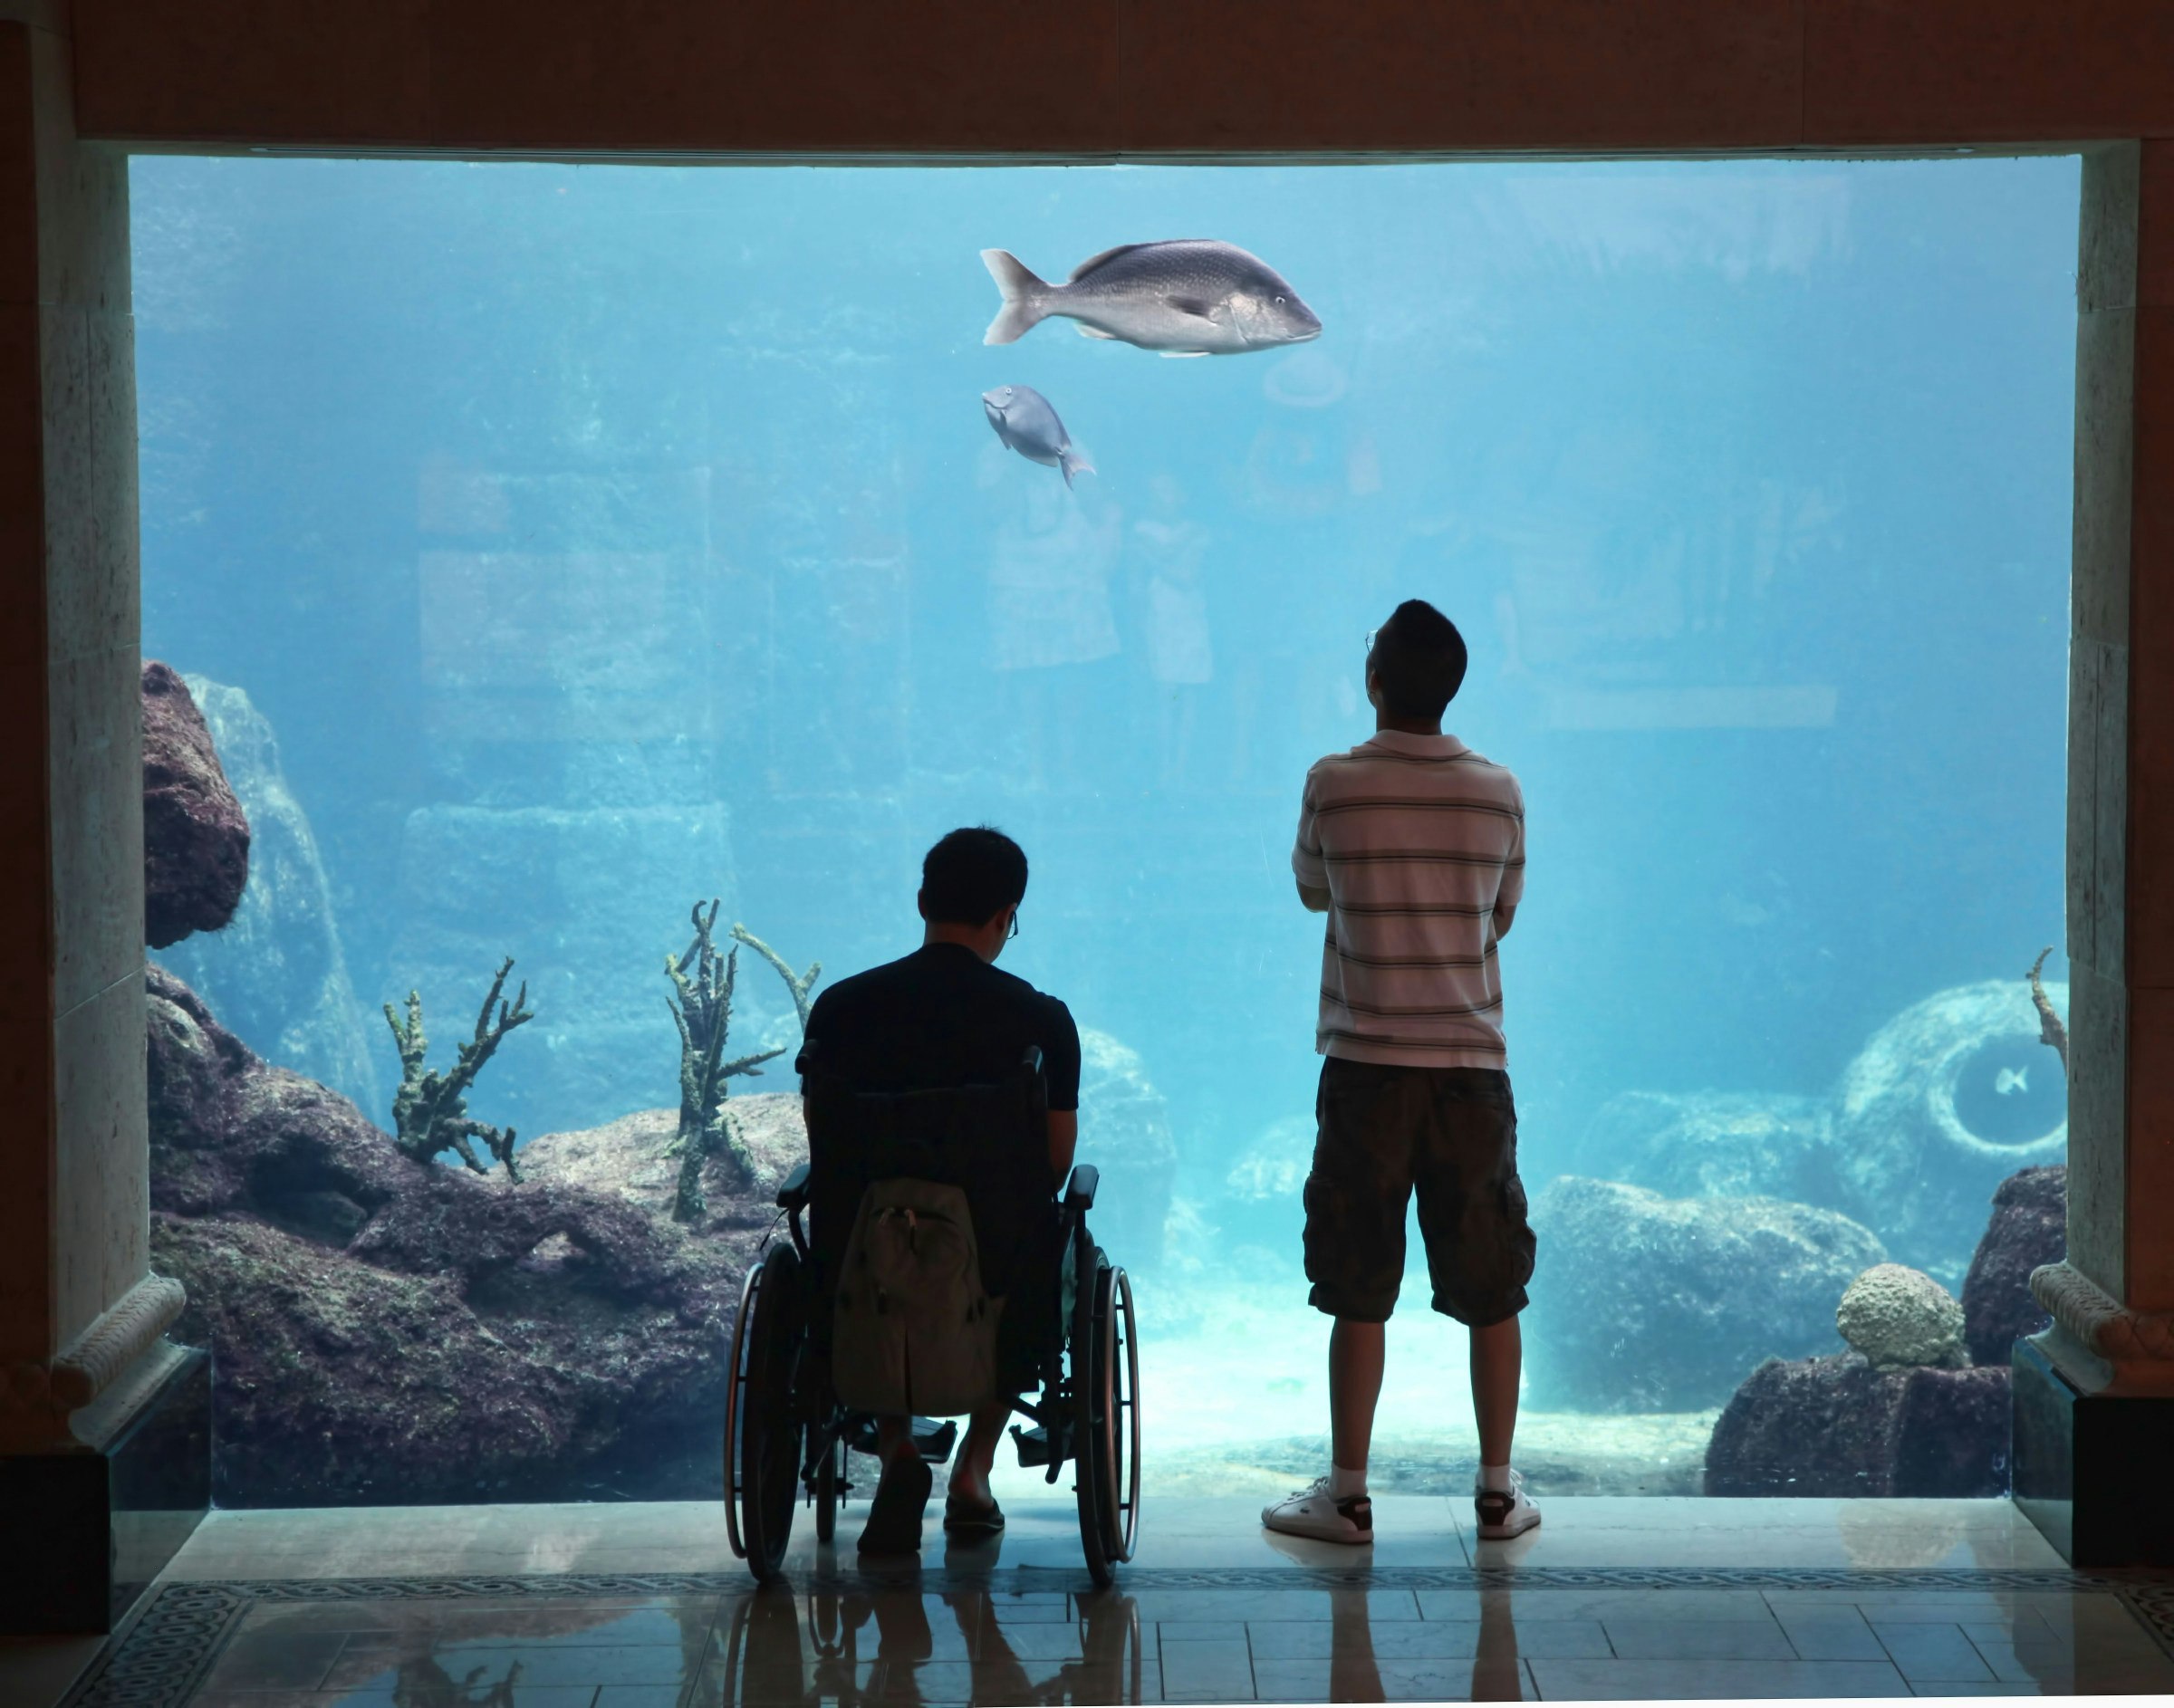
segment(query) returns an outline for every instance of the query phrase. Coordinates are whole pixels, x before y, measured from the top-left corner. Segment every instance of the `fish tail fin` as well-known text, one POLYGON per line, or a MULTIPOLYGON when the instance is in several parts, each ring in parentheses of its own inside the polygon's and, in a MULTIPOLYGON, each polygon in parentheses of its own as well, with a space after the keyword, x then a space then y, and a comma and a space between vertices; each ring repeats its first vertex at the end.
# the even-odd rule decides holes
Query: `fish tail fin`
POLYGON ((1050 286, 1005 249, 982 250, 981 257, 1003 295, 1003 306, 985 333, 985 345, 1011 344, 1048 313, 1043 300, 1050 286))
POLYGON ((1093 465, 1082 454, 1075 449, 1068 446, 1059 453, 1058 465, 1069 489, 1073 485, 1075 474, 1093 474, 1097 472, 1093 465))

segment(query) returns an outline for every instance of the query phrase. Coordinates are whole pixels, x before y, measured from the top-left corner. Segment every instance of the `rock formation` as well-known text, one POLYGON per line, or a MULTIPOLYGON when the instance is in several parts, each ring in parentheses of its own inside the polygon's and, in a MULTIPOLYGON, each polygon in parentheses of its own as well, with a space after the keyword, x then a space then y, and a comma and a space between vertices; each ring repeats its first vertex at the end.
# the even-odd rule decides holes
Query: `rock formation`
POLYGON ((185 679, 164 663, 146 659, 141 666, 143 813, 145 863, 145 941, 153 948, 165 949, 195 933, 218 931, 232 920, 250 875, 251 824, 224 770, 210 730, 185 679))
POLYGON ((671 1222, 673 1110, 627 1118, 600 1134, 550 1134, 522 1148, 524 1184, 411 1160, 341 1096, 256 1057, 179 981, 155 966, 147 974, 153 1263, 188 1285, 189 1308, 177 1333, 214 1348, 220 1369, 216 1416, 217 1499, 234 1506, 631 1497, 707 1498, 718 1492, 715 1433, 723 1403, 723 1344, 746 1269, 774 1223, 774 1185, 806 1151, 794 1097, 735 1099, 736 1137, 756 1163, 753 1181, 709 1180, 707 1219, 687 1228, 671 1222))
POLYGON ((2065 1166, 2025 1168, 2001 1184, 1993 1199, 1993 1215, 1971 1264, 1961 1295, 1968 1353, 1975 1364, 2008 1364, 2015 1340, 2044 1329, 2050 1320, 2029 1292, 2029 1275, 2035 1268, 2061 1261, 2065 1256, 2065 1166))
MULTIPOLYGON (((195 675, 183 678, 201 710, 220 761, 254 828, 247 886, 226 929, 168 948, 159 959, 202 997, 231 1030, 264 1058, 317 1079, 373 1112, 384 1108, 384 1083, 373 1048, 390 1058, 351 982, 329 880, 308 816, 285 778, 275 732, 245 691, 195 675)), ((467 978, 495 957, 486 955, 463 970, 467 978)))
POLYGON ((1102 1171, 1102 1185, 1090 1223, 1096 1240, 1119 1265, 1136 1271, 1150 1271, 1161 1262, 1177 1170, 1177 1151, 1163 1097, 1148 1078, 1140 1055, 1109 1034, 1082 1026, 1082 1066, 1080 1128, 1076 1162, 1092 1164, 1102 1171))
POLYGON ((1270 1124, 1226 1174, 1224 1195, 1239 1204, 1298 1203, 1310 1171, 1317 1131, 1315 1117, 1310 1115, 1284 1117, 1270 1124))
POLYGON ((1678 1095, 1631 1090, 1609 1099, 1590 1122, 1579 1143, 1580 1169, 1650 1188, 1670 1197, 1770 1197, 1836 1208, 1844 1208, 1833 1149, 1833 1111, 1823 1099, 1777 1094, 1704 1092, 1678 1095))
POLYGON ((1538 1409, 1601 1412, 1683 1412, 1722 1404, 1750 1368, 1769 1356, 1801 1357, 1837 1346, 1833 1302, 1850 1281, 1886 1255, 1875 1235, 1836 1213, 1766 1198, 1666 1198, 1638 1186, 1565 1175, 1538 1193, 1530 1211, 1548 1284, 1534 1291, 1526 1332, 1533 1362, 1531 1403, 1538 1409))
POLYGON ((1937 1367, 1926 1362, 1878 1370, 1861 1353, 1766 1364, 1751 1373, 1721 1414, 1708 1447, 1705 1489, 1708 1495, 1774 1494, 1987 1497, 2006 1492, 2010 1448, 2009 1355, 2014 1339, 2043 1321, 2026 1291, 2029 1269, 2060 1256, 2065 1170, 2035 1166, 2001 1184, 1958 1311, 1923 1295, 1929 1278, 1917 1276, 1905 1291, 1919 1295, 1919 1315, 1942 1322, 1938 1333, 1916 1344, 1917 1355, 1958 1359, 1966 1347, 1977 1362, 1971 1367, 1937 1367))
POLYGON ((1717 1420, 1707 1453, 1704 1492, 1709 1496, 1781 1495, 1819 1497, 1988 1498, 2006 1492, 2010 1374, 2005 1367, 1946 1371, 1922 1367, 1877 1372, 1856 1352, 1790 1362, 1772 1359, 1751 1373, 1717 1420))
MULTIPOLYGON (((2057 1065, 2045 1058, 2040 1013, 2028 989, 2017 980, 1998 980, 1942 991, 1903 1012, 1870 1039, 1842 1077, 1834 1103, 1835 1147, 1843 1194, 1833 1202, 1876 1229, 1897 1260, 1924 1270, 1951 1288, 1958 1287, 1983 1224, 1984 1206, 1998 1184, 2020 1166, 2060 1161, 2066 1145, 2065 1090, 2057 1065)), ((2065 1009, 2067 987, 2058 984, 2044 987, 2052 1008, 2065 1009)))
POLYGON ((1836 1326, 1843 1340, 1878 1373, 1922 1367, 1948 1369, 1963 1367, 1969 1362, 1965 1348, 1963 1310, 1951 1294, 1929 1276, 1903 1265, 1883 1262, 1868 1269, 1846 1288, 1836 1311, 1836 1326))

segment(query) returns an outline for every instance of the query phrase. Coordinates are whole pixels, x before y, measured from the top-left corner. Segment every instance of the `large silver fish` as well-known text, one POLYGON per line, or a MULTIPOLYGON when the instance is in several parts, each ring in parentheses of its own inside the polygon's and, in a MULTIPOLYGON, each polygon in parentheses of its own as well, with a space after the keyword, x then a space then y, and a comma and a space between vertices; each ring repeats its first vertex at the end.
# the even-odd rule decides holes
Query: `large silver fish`
POLYGON ((982 400, 986 417, 1001 442, 1029 460, 1060 469, 1069 488, 1076 472, 1095 473, 1092 465, 1073 447, 1063 424, 1047 399, 1034 389, 1022 385, 1003 385, 983 393, 982 400))
POLYGON ((1083 335, 1121 341, 1169 356, 1229 354, 1306 341, 1319 336, 1322 323, 1281 275, 1257 257, 1234 245, 1215 240, 1185 239, 1119 245, 1083 261, 1064 283, 1048 283, 1001 248, 984 250, 981 256, 1003 294, 1005 303, 985 335, 985 344, 1010 344, 1044 318, 1060 315, 1076 320, 1083 335))

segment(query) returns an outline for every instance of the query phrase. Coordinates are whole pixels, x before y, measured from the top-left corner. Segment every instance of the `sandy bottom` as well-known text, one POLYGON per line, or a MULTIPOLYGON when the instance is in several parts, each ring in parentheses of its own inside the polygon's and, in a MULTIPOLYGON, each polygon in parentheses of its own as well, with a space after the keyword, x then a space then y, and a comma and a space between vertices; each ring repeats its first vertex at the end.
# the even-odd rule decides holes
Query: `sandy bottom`
MULTIPOLYGON (((1163 1494, 1282 1494, 1329 1465, 1326 1358, 1329 1319, 1305 1304, 1305 1284, 1294 1268, 1255 1248, 1242 1248, 1206 1272, 1134 1281, 1140 1334, 1142 1488, 1163 1494)), ((1380 1492, 1438 1493, 1468 1492, 1477 1458, 1465 1329, 1428 1310, 1425 1276, 1412 1275, 1388 1328, 1386 1374, 1376 1421, 1369 1484, 1380 1492)), ((1717 1412, 1654 1415, 1527 1414, 1520 1417, 1515 1460, 1535 1494, 1699 1494, 1706 1448, 1717 1412)), ((1019 1470, 1007 1449, 1000 1457, 995 1483, 999 1498, 1048 1492, 1040 1473, 1019 1470)))

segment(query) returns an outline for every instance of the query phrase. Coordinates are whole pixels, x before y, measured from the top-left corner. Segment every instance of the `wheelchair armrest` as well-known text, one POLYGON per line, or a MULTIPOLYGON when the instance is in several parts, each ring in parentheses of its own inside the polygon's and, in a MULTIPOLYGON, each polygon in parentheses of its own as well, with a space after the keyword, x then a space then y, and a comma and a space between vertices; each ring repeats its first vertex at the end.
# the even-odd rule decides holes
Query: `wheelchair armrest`
POLYGON ((810 1195, 811 1164, 803 1161, 794 1167, 779 1187, 775 1200, 778 1206, 792 1213, 804 1209, 810 1195))
POLYGON ((1082 1211, 1092 1206, 1099 1184, 1099 1170, 1095 1166, 1081 1164, 1074 1166, 1068 1180, 1063 1201, 1064 1208, 1082 1211))

